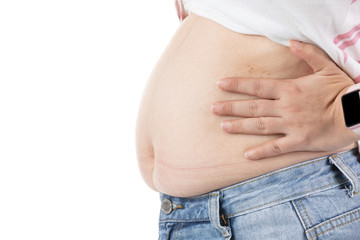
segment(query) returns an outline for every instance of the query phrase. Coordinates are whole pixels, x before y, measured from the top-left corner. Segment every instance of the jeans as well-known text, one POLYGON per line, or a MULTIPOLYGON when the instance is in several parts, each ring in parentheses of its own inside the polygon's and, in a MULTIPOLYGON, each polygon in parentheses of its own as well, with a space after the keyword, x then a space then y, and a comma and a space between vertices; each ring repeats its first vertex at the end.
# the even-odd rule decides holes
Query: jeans
POLYGON ((358 179, 360 172, 359 153, 358 148, 314 159, 294 165, 205 194, 187 198, 172 197, 164 194, 160 194, 161 202, 161 208, 159 222, 159 240, 172 239, 204 239, 261 240, 273 239, 277 240, 318 239, 355 240, 360 238, 360 197, 359 192, 360 184, 358 179))

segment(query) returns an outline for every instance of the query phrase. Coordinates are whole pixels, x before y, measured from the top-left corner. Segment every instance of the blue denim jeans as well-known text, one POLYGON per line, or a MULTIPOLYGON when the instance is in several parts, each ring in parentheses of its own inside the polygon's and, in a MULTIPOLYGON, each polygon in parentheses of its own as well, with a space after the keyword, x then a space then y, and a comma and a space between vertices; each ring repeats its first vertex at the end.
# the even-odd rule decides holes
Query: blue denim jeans
POLYGON ((358 179, 360 172, 360 157, 357 148, 335 154, 310 160, 294 165, 205 194, 187 198, 181 198, 160 194, 162 204, 160 213, 159 226, 159 240, 172 239, 206 239, 261 240, 273 239, 277 240, 318 239, 355 240, 360 238, 360 197, 359 192, 360 184, 358 179))

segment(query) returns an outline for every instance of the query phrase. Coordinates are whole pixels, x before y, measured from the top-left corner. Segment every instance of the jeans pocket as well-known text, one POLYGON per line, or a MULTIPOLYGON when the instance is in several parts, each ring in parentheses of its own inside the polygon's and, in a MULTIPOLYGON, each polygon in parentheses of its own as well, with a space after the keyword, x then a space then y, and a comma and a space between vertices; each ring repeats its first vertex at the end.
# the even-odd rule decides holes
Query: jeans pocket
POLYGON ((358 208, 353 210, 332 218, 309 229, 306 232, 308 239, 326 240, 333 239, 360 239, 360 208, 358 208))
POLYGON ((312 194, 306 196, 292 201, 293 205, 304 228, 307 238, 312 240, 316 239, 319 240, 324 239, 328 240, 337 239, 335 240, 344 239, 360 239, 360 196, 358 195, 351 198, 348 194, 348 190, 341 186, 339 186, 325 191, 312 194))

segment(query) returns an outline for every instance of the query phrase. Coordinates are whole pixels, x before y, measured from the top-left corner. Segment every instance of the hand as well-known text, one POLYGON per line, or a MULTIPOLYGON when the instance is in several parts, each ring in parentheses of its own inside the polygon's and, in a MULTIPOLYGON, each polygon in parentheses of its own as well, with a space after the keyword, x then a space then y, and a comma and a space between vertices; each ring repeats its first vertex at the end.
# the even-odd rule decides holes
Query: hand
POLYGON ((314 74, 294 79, 278 79, 244 78, 235 77, 221 79, 217 85, 223 90, 257 96, 261 99, 223 101, 215 103, 212 108, 214 113, 223 116, 233 116, 246 117, 242 119, 230 120, 222 122, 222 129, 229 133, 238 133, 259 135, 276 134, 284 134, 284 136, 267 142, 261 145, 250 148, 244 154, 249 159, 259 159, 297 151, 328 151, 338 149, 350 145, 360 138, 345 126, 341 103, 341 97, 353 83, 352 79, 333 63, 325 53, 314 45, 291 41, 290 49, 293 54, 306 61, 313 70, 314 74))

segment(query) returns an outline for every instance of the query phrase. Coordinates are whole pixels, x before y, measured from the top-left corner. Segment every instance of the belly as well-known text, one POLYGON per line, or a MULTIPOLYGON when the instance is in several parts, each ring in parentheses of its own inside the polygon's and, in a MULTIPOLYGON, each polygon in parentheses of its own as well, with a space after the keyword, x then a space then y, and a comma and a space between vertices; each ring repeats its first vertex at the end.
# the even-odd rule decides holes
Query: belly
MULTIPOLYGON (((222 120, 239 118, 213 115, 210 106, 217 101, 236 99, 247 99, 255 97, 222 91, 215 85, 218 79, 231 76, 248 77, 294 78, 310 74, 312 70, 306 63, 291 54, 287 47, 277 44, 264 37, 240 34, 231 31, 212 21, 191 13, 180 26, 156 65, 149 79, 144 92, 138 114, 136 134, 136 143, 137 155, 142 176, 150 187, 157 191, 175 196, 186 197, 204 193, 248 179, 319 156, 327 155, 333 152, 297 152, 256 161, 250 161, 244 158, 244 152, 248 148, 282 136, 278 135, 262 136, 239 134, 228 134, 219 127, 222 120)), ((334 150, 335 152, 356 146, 352 145, 342 149, 334 150)))

